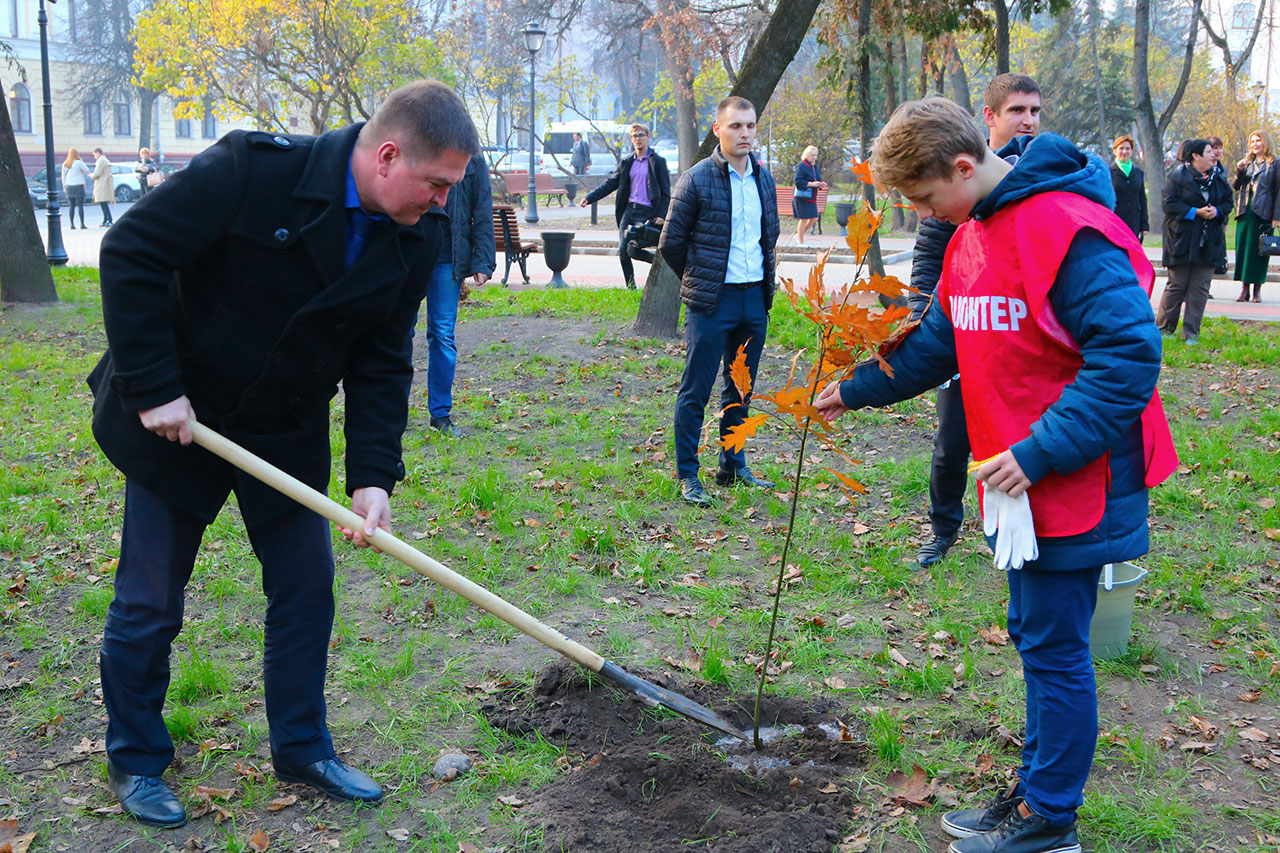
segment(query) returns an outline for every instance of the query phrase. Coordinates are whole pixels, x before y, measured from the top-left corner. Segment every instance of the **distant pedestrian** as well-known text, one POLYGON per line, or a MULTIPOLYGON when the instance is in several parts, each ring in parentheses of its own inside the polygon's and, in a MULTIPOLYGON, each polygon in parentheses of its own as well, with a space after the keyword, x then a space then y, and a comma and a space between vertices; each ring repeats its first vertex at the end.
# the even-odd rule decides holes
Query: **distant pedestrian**
POLYGON ((1185 141, 1181 147, 1182 165, 1172 171, 1167 179, 1164 193, 1163 264, 1168 270, 1168 280, 1162 295, 1156 322, 1164 335, 1173 337, 1185 304, 1182 335, 1188 346, 1198 343, 1200 328, 1214 271, 1226 265, 1224 226, 1233 201, 1231 188, 1222 178, 1215 175, 1212 151, 1208 139, 1199 138, 1185 141))
POLYGON ((158 166, 151 156, 151 151, 146 147, 139 149, 139 159, 134 169, 138 177, 140 197, 146 195, 151 190, 150 176, 159 172, 158 166))
POLYGON ((463 437, 466 433, 454 425, 452 418, 452 388, 455 376, 457 356, 455 329, 463 283, 470 276, 477 287, 482 286, 491 278, 496 266, 495 241, 492 218, 492 194, 485 157, 477 155, 470 158, 463 180, 453 187, 444 208, 449 218, 449 239, 443 242, 432 273, 425 300, 428 350, 427 389, 430 426, 447 437, 463 437))
POLYGON ((1275 166, 1275 141, 1269 131, 1260 128, 1251 133, 1248 141, 1249 153, 1237 163, 1233 187, 1237 192, 1235 211, 1237 223, 1234 279, 1243 285, 1236 302, 1249 301, 1251 285, 1253 302, 1260 302, 1260 291, 1268 273, 1269 257, 1258 253, 1258 239, 1264 230, 1269 232, 1274 225, 1280 225, 1276 210, 1277 182, 1280 172, 1275 166))
POLYGON ((573 136, 574 142, 571 155, 571 166, 575 175, 581 175, 586 174, 591 164, 590 147, 589 143, 583 139, 582 134, 575 132, 573 136))
POLYGON ((584 208, 615 191, 615 218, 619 231, 619 256, 625 283, 629 289, 635 289, 635 273, 627 245, 630 226, 646 222, 662 226, 667 213, 671 198, 669 169, 665 159, 650 148, 650 130, 645 124, 637 123, 631 126, 631 140, 633 151, 624 156, 613 173, 595 189, 586 195, 579 204, 584 208))
POLYGON ((75 230, 75 214, 79 210, 81 229, 85 228, 84 213, 84 203, 86 196, 86 186, 92 179, 90 171, 75 147, 71 147, 62 166, 62 181, 69 207, 68 216, 71 230, 75 230))
POLYGON ((817 196, 818 190, 828 188, 827 182, 823 181, 817 164, 818 150, 816 146, 808 145, 804 150, 794 173, 793 215, 797 221, 797 243, 803 246, 805 233, 817 222, 818 217, 817 196))
POLYGON ((110 205, 114 198, 114 180, 111 161, 106 157, 101 148, 95 148, 93 152, 95 156, 94 168, 92 173, 93 187, 93 201, 99 204, 102 214, 101 227, 107 227, 114 223, 110 205))
POLYGON ((1141 243, 1149 229, 1148 204, 1143 170, 1132 161, 1135 145, 1132 135, 1125 134, 1115 139, 1113 143, 1114 162, 1111 168, 1112 185, 1116 196, 1115 213, 1135 234, 1141 243))

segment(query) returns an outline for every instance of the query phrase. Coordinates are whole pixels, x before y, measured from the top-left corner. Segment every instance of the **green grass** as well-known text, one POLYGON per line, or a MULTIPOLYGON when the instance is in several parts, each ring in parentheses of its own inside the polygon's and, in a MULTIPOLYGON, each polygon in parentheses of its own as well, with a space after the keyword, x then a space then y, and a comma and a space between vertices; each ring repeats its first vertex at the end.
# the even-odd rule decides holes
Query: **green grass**
MULTIPOLYGON (((394 528, 407 542, 621 665, 669 672, 677 683, 699 682, 735 699, 754 696, 752 655, 761 654, 789 504, 772 493, 711 488, 723 501, 708 511, 677 502, 669 419, 684 356, 678 346, 628 337, 639 293, 588 290, 515 292, 490 287, 462 306, 461 324, 479 343, 461 358, 454 412, 473 438, 445 442, 428 429, 425 396, 415 387, 404 445, 407 476, 393 496, 394 528), (699 673, 673 669, 663 658, 703 660, 699 673)), ((495 799, 555 783, 573 752, 536 735, 513 737, 485 723, 483 684, 506 678, 527 686, 554 654, 404 566, 335 540, 337 605, 326 698, 335 742, 348 761, 371 771, 394 792, 381 811, 326 810, 323 831, 297 806, 271 813, 275 785, 243 778, 235 767, 270 760, 261 679, 264 632, 261 575, 233 500, 208 531, 190 584, 164 715, 180 759, 170 775, 185 793, 200 785, 237 788, 232 823, 194 822, 191 831, 220 850, 242 846, 257 825, 270 827, 274 850, 300 847, 318 832, 350 849, 543 849, 544 833, 495 799), (430 765, 445 748, 462 749, 478 761, 470 776, 433 788, 430 765), (384 830, 410 827, 413 840, 399 845, 384 830)), ((1104 733, 1082 816, 1082 835, 1098 851, 1236 849, 1238 838, 1278 832, 1266 809, 1234 807, 1270 798, 1269 777, 1241 762, 1237 721, 1280 703, 1280 629, 1274 603, 1279 508, 1269 502, 1280 476, 1280 329, 1210 319, 1197 348, 1168 345, 1163 393, 1184 470, 1151 494, 1152 543, 1128 655, 1097 664, 1104 733), (1160 742, 1165 727, 1189 727, 1192 714, 1212 721, 1222 731, 1209 756, 1189 756, 1160 742), (1233 775, 1238 792, 1209 792, 1202 767, 1233 775)), ((986 796, 992 779, 973 775, 982 755, 1006 771, 1018 757, 999 732, 1020 733, 1024 714, 1020 665, 1013 648, 989 644, 980 632, 1005 623, 1006 589, 970 518, 952 558, 927 572, 912 563, 924 524, 933 406, 926 398, 846 417, 841 423, 868 493, 853 507, 816 485, 828 460, 811 463, 789 562, 802 572, 785 593, 776 646, 789 669, 772 680, 768 692, 827 709, 865 736, 865 774, 855 786, 859 806, 875 810, 888 772, 920 765, 958 789, 963 802, 986 796), (906 655, 907 668, 888 657, 889 647, 906 655)), ((58 271, 60 305, 0 311, 0 513, 0 676, 31 681, 0 694, 0 739, 18 755, 70 757, 81 736, 103 737, 96 658, 118 556, 123 481, 92 441, 84 379, 104 345, 96 278, 82 270, 58 271)), ((0 763, 0 793, 19 815, 54 812, 82 785, 102 793, 98 757, 45 773, 14 775, 10 758, 0 763)), ((783 299, 775 305, 759 388, 777 388, 809 333, 783 299)), ((749 446, 753 468, 785 484, 796 463, 790 440, 765 431, 749 446)), ((876 828, 872 849, 916 850, 928 841, 929 812, 876 828)), ((342 396, 334 400, 332 497, 344 502, 342 396)), ((46 847, 92 848, 96 829, 45 825, 46 847)), ((663 724, 662 714, 647 714, 645 732, 663 724)))

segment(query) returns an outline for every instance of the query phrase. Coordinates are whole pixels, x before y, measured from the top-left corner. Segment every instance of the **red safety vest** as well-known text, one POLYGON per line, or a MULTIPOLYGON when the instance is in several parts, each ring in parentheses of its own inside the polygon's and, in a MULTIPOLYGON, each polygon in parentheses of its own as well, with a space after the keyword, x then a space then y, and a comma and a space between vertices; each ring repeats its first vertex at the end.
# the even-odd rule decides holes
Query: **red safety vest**
MULTIPOLYGON (((969 220, 960 227, 948 246, 936 299, 953 324, 969 435, 974 459, 988 459, 1030 435, 1031 426, 1056 401, 1084 364, 1078 345, 1057 320, 1048 295, 1075 235, 1084 227, 1096 230, 1127 253, 1144 291, 1150 297, 1155 273, 1134 235, 1112 211, 1073 192, 1046 192, 1012 203, 985 221, 969 220)), ((1109 479, 1109 453, 1068 475, 1051 472, 1028 491, 1038 536, 1071 536, 1093 529, 1102 518, 1109 479)), ((1142 413, 1145 483, 1149 488, 1163 481, 1176 469, 1178 461, 1158 391, 1142 413)))

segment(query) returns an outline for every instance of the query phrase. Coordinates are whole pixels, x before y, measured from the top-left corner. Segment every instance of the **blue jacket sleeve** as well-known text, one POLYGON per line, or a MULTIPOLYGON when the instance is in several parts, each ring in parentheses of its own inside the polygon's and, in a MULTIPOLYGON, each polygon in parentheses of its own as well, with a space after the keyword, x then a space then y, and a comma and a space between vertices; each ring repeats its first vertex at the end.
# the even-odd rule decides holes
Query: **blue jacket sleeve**
POLYGON ((922 322, 904 338, 886 359, 894 370, 892 378, 873 360, 858 365, 850 378, 840 384, 840 393, 844 405, 850 409, 887 405, 914 397, 952 378, 957 372, 953 326, 943 311, 933 304, 924 314, 922 322))
POLYGON ((1036 483, 1051 471, 1068 474, 1101 457, 1142 414, 1154 391, 1160 370, 1162 347, 1149 302, 1124 251, 1091 229, 1077 234, 1061 266, 1049 296, 1056 317, 1080 347, 1083 364, 1074 380, 1066 386, 1058 400, 1031 426, 1031 435, 1010 448, 1029 480, 1036 483))

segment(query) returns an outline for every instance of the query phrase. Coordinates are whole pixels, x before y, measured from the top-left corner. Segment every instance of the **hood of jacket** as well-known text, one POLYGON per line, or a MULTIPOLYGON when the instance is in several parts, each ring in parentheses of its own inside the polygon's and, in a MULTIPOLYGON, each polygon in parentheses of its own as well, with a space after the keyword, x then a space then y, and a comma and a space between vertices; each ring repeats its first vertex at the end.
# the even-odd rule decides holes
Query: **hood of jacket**
POLYGON ((1017 137, 996 153, 1005 159, 1016 158, 1013 168, 988 196, 975 206, 971 216, 977 219, 988 218, 1004 206, 1038 193, 1055 191, 1076 193, 1109 209, 1115 208, 1115 197, 1109 166, 1097 156, 1081 151, 1064 138, 1052 133, 1046 133, 1033 137, 1017 137))

